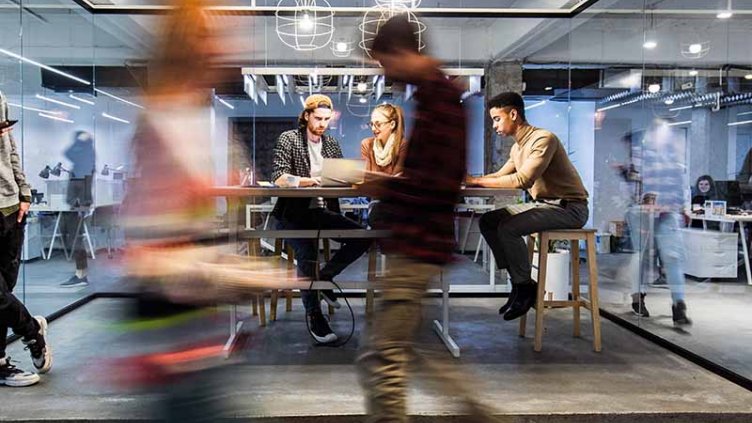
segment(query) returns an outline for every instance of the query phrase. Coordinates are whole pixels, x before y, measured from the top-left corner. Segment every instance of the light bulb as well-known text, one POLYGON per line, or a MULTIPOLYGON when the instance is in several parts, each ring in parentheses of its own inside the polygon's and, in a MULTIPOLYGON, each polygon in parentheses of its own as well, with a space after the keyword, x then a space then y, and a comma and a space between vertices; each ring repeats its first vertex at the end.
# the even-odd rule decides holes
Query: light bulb
POLYGON ((651 93, 656 93, 660 91, 661 90, 661 86, 658 84, 650 84, 648 88, 648 91, 651 93))
POLYGON ((693 54, 697 54, 701 52, 702 50, 702 45, 698 43, 694 43, 696 44, 691 44, 688 49, 689 52, 693 54))
POLYGON ((302 30, 306 30, 307 31, 312 29, 314 25, 313 21, 308 13, 304 13, 303 18, 299 21, 299 25, 302 30))
POLYGON ((359 100, 359 101, 361 104, 365 104, 367 101, 368 100, 364 97, 360 97, 359 100))
POLYGON ((733 13, 729 10, 725 10, 727 11, 722 11, 718 12, 717 17, 719 19, 728 19, 732 17, 733 15, 733 13))
POLYGON ((365 92, 367 89, 367 84, 364 82, 359 82, 357 85, 357 90, 360 92, 365 92))
POLYGON ((752 74, 747 74, 743 77, 747 80, 752 80, 752 74))
POLYGON ((336 51, 341 52, 346 52, 347 50, 347 43, 345 42, 337 42, 335 46, 336 51))
POLYGON ((663 102, 667 105, 672 105, 674 102, 674 100, 670 98, 668 99, 667 99, 663 102))
POLYGON ((689 70, 689 75, 692 76, 696 76, 698 75, 698 71, 696 70, 691 70, 690 72, 689 70))
POLYGON ((648 40, 644 42, 643 47, 646 49, 653 49, 657 47, 657 42, 653 40, 648 40))

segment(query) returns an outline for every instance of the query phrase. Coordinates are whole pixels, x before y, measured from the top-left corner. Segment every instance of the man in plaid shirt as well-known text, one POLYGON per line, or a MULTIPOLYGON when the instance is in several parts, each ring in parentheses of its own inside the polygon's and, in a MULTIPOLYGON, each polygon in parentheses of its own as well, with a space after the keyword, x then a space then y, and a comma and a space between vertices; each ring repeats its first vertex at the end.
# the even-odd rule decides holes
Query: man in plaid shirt
MULTIPOLYGON (((342 152, 337 140, 325 133, 333 114, 333 106, 329 97, 319 94, 308 96, 305 107, 298 120, 298 128, 284 132, 280 136, 275 147, 272 178, 277 186, 294 186, 307 187, 319 185, 324 158, 342 158, 342 152)), ((279 222, 278 228, 290 230, 331 229, 364 229, 355 222, 341 215, 337 199, 327 202, 320 198, 279 198, 272 213, 279 222)), ((336 308, 341 307, 332 290, 315 291, 302 289, 301 295, 307 314, 309 330, 316 341, 322 343, 336 342, 337 337, 322 314, 319 297, 320 292, 325 301, 336 308)), ((318 273, 318 280, 331 280, 367 251, 371 243, 369 239, 344 239, 339 250, 318 273)), ((287 241, 293 248, 298 265, 299 275, 315 279, 318 248, 314 239, 288 239, 287 241)))

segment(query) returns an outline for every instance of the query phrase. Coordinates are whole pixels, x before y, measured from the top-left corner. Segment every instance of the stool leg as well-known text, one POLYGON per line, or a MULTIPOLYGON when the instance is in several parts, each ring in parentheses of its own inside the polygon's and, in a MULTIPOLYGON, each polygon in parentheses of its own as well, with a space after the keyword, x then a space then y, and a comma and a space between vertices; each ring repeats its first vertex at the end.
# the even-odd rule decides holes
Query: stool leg
POLYGON ((598 273, 596 260, 595 237, 594 233, 588 233, 587 238, 587 246, 589 281, 589 291, 591 310, 591 316, 593 327, 593 343, 594 351, 601 352, 601 330, 599 306, 598 281, 598 273))
POLYGON ((549 236, 544 232, 540 234, 540 238, 538 272, 539 279, 538 284, 536 303, 535 339, 534 340, 534 351, 540 352, 542 348, 543 324, 545 287, 547 266, 548 246, 549 236))
POLYGON ((279 290, 275 289, 271 291, 270 308, 270 315, 269 320, 272 322, 276 321, 277 315, 277 308, 278 304, 279 290))
MULTIPOLYGON (((529 260, 532 264, 534 256, 535 242, 535 238, 530 234, 527 238, 528 256, 529 260)), ((526 331, 527 315, 525 315, 520 318, 519 332, 519 336, 524 338, 526 331)))
POLYGON ((293 293, 292 290, 287 290, 285 291, 286 301, 286 312, 291 312, 292 310, 293 293))
POLYGON ((258 295, 259 313, 259 326, 264 327, 266 326, 266 320, 265 299, 263 293, 258 295))
POLYGON ((580 312, 580 288, 579 249, 579 241, 575 239, 570 240, 571 267, 572 273, 572 288, 573 314, 573 337, 581 337, 580 312))
POLYGON ((252 316, 258 316, 258 305, 257 296, 255 295, 253 295, 251 299, 252 312, 252 316))

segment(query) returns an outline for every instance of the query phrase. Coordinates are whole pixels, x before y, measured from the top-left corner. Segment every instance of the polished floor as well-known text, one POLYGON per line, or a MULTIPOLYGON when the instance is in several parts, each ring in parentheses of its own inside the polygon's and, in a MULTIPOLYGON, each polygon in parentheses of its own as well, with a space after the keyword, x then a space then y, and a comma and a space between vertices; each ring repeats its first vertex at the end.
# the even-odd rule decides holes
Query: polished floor
MULTIPOLYGON (((221 416, 245 421, 346 422, 363 421, 364 406, 353 363, 366 329, 362 299, 352 299, 356 320, 355 336, 347 345, 339 348, 315 347, 306 333, 301 306, 297 299, 290 314, 280 309, 279 320, 262 329, 252 317, 245 322, 247 336, 235 360, 210 368, 194 378, 168 386, 153 386, 151 394, 125 387, 129 374, 111 360, 165 347, 178 339, 220 345, 229 329, 226 309, 198 317, 191 325, 152 329, 122 325, 122 318, 127 315, 128 300, 98 299, 50 324, 50 338, 55 351, 55 367, 37 386, 23 389, 2 388, 1 421, 137 421, 157 417, 166 404, 180 404, 180 412, 214 421, 221 416)), ((543 352, 534 354, 530 337, 518 338, 516 324, 503 322, 496 313, 500 299, 452 299, 452 333, 462 350, 461 359, 451 359, 431 330, 429 321, 438 315, 437 299, 426 299, 420 342, 429 357, 440 357, 461 373, 476 398, 493 407, 505 422, 752 422, 752 393, 610 323, 603 321, 603 353, 593 353, 587 317, 582 340, 571 337, 571 312, 553 311, 547 315, 543 352)), ((410 411, 422 421, 467 421, 457 414, 456 402, 418 379, 411 386, 410 411)), ((345 335, 351 326, 348 312, 342 310, 334 315, 334 328, 345 335)), ((12 345, 8 353, 28 368, 28 356, 19 342, 12 345)))

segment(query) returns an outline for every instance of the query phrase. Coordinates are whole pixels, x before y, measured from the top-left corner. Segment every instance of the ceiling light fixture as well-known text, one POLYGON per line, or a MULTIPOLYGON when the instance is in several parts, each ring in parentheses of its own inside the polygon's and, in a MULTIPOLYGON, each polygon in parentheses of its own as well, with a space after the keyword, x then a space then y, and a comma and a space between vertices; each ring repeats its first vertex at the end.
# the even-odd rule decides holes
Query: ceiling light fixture
POLYGON ((688 48, 688 51, 693 54, 697 54, 701 52, 702 48, 702 45, 699 43, 692 43, 694 44, 690 44, 688 48))
POLYGON ((11 57, 19 60, 33 65, 49 71, 86 85, 91 85, 91 82, 90 82, 54 68, 35 61, 1 48, 0 49, 0 53, 4 54, 11 57))
POLYGON ((73 94, 69 94, 69 96, 68 97, 77 101, 90 105, 95 105, 95 102, 77 96, 73 94))
POLYGON ((742 121, 730 123, 729 122, 727 126, 731 127, 744 125, 751 124, 752 124, 752 120, 745 120, 747 121, 742 121))
POLYGON ((367 99, 364 97, 360 97, 359 99, 359 103, 363 104, 367 103, 367 99))
POLYGON ((651 93, 658 93, 661 89, 661 88, 660 84, 650 84, 648 87, 648 91, 651 93))
POLYGON ((686 120, 688 121, 673 122, 668 124, 668 126, 678 126, 682 125, 691 124, 692 122, 692 120, 686 120))
POLYGON ((74 109, 80 109, 80 106, 68 103, 37 94, 34 96, 38 99, 49 102, 53 103, 66 107, 74 109))
POLYGON ((747 74, 743 77, 747 80, 752 80, 752 73, 748 74, 747 74))
POLYGON ((670 98, 664 101, 664 104, 669 105, 675 104, 674 103, 674 99, 670 98))
POLYGON ((76 123, 72 120, 66 119, 58 116, 52 115, 45 113, 41 112, 37 114, 41 117, 47 118, 53 120, 59 121, 67 123, 76 123))
POLYGON ((359 82, 356 87, 357 91, 362 92, 363 92, 367 91, 368 87, 368 86, 366 82, 359 82))
POLYGON ((277 9, 275 13, 275 29, 280 40, 286 45, 298 51, 313 51, 324 47, 330 44, 335 30, 333 22, 334 12, 328 0, 280 0, 277 5, 277 9))
POLYGON ((547 103, 546 102, 544 99, 543 101, 541 101, 532 105, 525 107, 525 110, 529 110, 534 108, 539 107, 547 103))
POLYGON ((696 70, 690 70, 689 73, 690 76, 696 76, 698 75, 698 71, 696 70))
POLYGON ((94 91, 107 96, 124 103, 141 109, 144 109, 144 107, 135 103, 129 101, 115 95, 109 93, 95 87, 94 91))
POLYGON ((111 115, 104 112, 102 112, 101 115, 106 118, 122 123, 128 124, 131 123, 130 121, 111 115))
POLYGON ((643 43, 643 47, 646 49, 655 49, 657 46, 657 42, 653 40, 648 40, 643 43))
POLYGON ((236 109, 235 108, 233 105, 219 97, 216 97, 219 102, 228 108, 232 110, 236 109))
POLYGON ((8 103, 8 106, 19 108, 23 109, 24 110, 32 111, 49 114, 61 114, 61 112, 42 109, 17 104, 13 103, 8 103))

